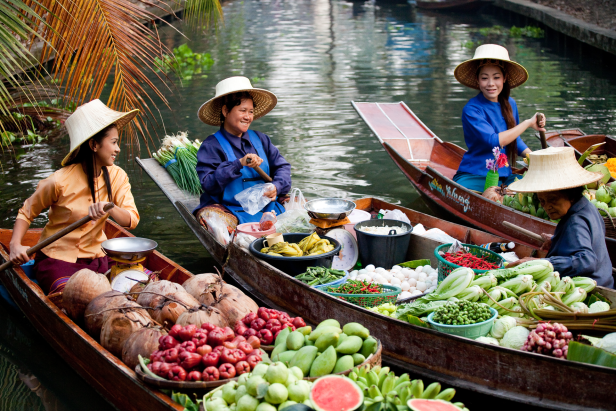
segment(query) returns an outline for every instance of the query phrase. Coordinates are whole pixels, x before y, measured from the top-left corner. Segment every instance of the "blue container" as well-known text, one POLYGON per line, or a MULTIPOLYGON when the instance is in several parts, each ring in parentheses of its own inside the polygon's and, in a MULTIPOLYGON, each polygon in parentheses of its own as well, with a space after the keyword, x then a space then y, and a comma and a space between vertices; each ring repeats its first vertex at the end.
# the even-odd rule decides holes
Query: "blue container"
POLYGON ((479 337, 486 336, 490 331, 498 313, 495 309, 490 307, 490 312, 493 314, 491 318, 485 321, 473 324, 465 325, 450 325, 438 323, 432 320, 435 312, 430 313, 428 317, 428 321, 434 329, 445 333, 464 337, 472 339, 475 339, 479 337))
POLYGON ((318 289, 325 288, 323 287, 338 286, 343 284, 347 281, 349 274, 347 273, 344 277, 340 279, 329 283, 318 285, 313 286, 313 288, 318 289))
MULTIPOLYGON (((10 307, 15 308, 13 309, 19 310, 18 306, 14 302, 8 291, 4 286, 5 285, 0 284, 0 297, 8 303, 10 307)), ((21 266, 26 275, 33 281, 38 284, 35 278, 33 270, 33 266, 35 261, 32 259, 26 263, 21 266)))

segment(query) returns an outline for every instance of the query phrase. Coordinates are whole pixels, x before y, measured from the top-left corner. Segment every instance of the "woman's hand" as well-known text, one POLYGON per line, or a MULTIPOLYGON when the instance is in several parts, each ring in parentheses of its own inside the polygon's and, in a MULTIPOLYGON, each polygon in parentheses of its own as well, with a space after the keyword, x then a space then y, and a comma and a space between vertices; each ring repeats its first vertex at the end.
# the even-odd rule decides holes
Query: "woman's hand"
POLYGON ((104 207, 108 204, 110 203, 106 202, 99 202, 94 204, 93 204, 89 207, 88 211, 88 215, 95 221, 98 220, 103 217, 108 213, 104 211, 104 207))
POLYGON ((29 248, 20 244, 18 245, 11 245, 10 250, 10 261, 16 265, 20 265, 24 264, 30 260, 30 258, 26 252, 29 248))
POLYGON ((545 132, 546 119, 544 114, 542 113, 536 113, 533 117, 527 120, 531 123, 528 125, 537 131, 541 131, 545 132), (541 114, 542 118, 541 117, 541 121, 538 121, 537 116, 539 114, 541 114))
POLYGON ((277 193, 277 189, 274 185, 273 188, 273 189, 269 191, 264 193, 264 196, 269 198, 273 201, 277 200, 276 199, 277 193))
POLYGON ((246 156, 239 160, 242 166, 246 166, 252 168, 254 168, 260 165, 263 161, 257 154, 247 154, 246 156), (249 159, 250 157, 251 161, 249 164, 247 161, 248 157, 249 159))

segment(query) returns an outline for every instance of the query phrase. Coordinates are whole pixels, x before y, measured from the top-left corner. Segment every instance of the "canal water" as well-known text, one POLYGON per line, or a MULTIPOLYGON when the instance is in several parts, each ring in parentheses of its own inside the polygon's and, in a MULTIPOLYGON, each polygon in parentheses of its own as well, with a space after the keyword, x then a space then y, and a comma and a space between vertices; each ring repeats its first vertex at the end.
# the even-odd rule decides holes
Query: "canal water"
MULTIPOLYGON (((523 120, 540 110, 546 114, 549 129, 579 128, 588 133, 616 134, 616 74, 606 56, 549 31, 544 38, 512 37, 507 34, 512 25, 521 23, 501 12, 486 10, 482 13, 436 13, 420 11, 405 2, 320 0, 246 0, 224 2, 225 23, 217 33, 211 30, 188 34, 189 40, 167 26, 159 29, 165 44, 172 48, 186 43, 195 52, 210 53, 215 62, 207 73, 183 80, 171 98, 174 112, 159 104, 161 127, 153 130, 158 136, 188 130, 190 138, 204 139, 216 129, 199 122, 196 113, 200 105, 214 95, 216 82, 235 74, 251 77, 254 86, 270 90, 278 96, 278 106, 267 116, 254 122, 253 128, 267 133, 292 166, 293 187, 299 187, 307 197, 327 196, 357 199, 368 195, 431 213, 351 106, 351 101, 404 102, 441 138, 464 146, 460 116, 463 105, 477 93, 457 83, 452 74, 456 65, 472 57, 476 42, 498 42, 507 46, 513 59, 524 65, 530 74, 529 82, 512 92, 523 120)), ((18 370, 35 372, 49 389, 48 397, 57 396, 63 410, 112 409, 79 378, 31 328, 23 316, 0 310, 7 331, 0 333, 0 367, 7 369, 0 391, 1 409, 16 410, 43 409, 39 397, 26 391, 18 378, 18 370)), ((133 156, 150 157, 142 144, 140 154, 125 145, 119 164, 128 171, 141 220, 133 234, 157 240, 159 251, 196 273, 211 271, 212 261, 165 197, 132 160, 133 156)), ((21 152, 18 159, 5 152, 1 154, 0 185, 0 227, 11 228, 20 205, 35 190, 37 182, 57 170, 68 148, 68 136, 21 152)), ((539 148, 538 140, 528 131, 522 137, 533 150, 539 148)), ((47 219, 44 213, 33 224, 41 228, 47 219)), ((180 21, 172 23, 183 30, 180 21)))

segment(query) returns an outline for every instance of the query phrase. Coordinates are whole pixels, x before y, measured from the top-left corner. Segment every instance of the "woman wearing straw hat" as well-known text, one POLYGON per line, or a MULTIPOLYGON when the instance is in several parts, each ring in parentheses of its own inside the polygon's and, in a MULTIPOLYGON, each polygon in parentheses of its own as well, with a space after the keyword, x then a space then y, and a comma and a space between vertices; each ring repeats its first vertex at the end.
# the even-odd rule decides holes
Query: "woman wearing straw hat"
MULTIPOLYGON (((549 249, 547 258, 562 277, 587 276, 597 281, 597 285, 613 288, 612 265, 605 242, 605 224, 596 207, 583 196, 584 185, 603 179, 603 174, 590 172, 581 167, 576 160, 573 147, 550 148, 530 153, 529 169, 522 179, 511 184, 509 188, 515 192, 528 193, 536 193, 542 206, 552 220, 560 219, 553 237, 542 233, 543 238, 549 239, 546 245, 549 249)), ((511 267, 535 258, 528 257, 508 266, 511 267)))
POLYGON ((458 65, 453 74, 461 84, 480 91, 478 95, 469 100, 463 109, 462 118, 464 137, 468 150, 464 155, 454 179, 458 184, 476 191, 483 192, 487 173, 486 160, 494 159, 493 149, 497 147, 506 149, 509 164, 498 170, 501 183, 509 184, 514 181, 510 165, 514 164, 518 155, 525 155, 531 152, 519 136, 530 127, 539 131, 544 131, 545 120, 537 121, 537 114, 531 118, 520 123, 516 102, 510 96, 510 90, 523 84, 529 77, 523 66, 509 59, 508 51, 500 45, 487 44, 478 47, 473 58, 458 65))
POLYGON ((200 204, 193 212, 203 221, 202 214, 213 209, 229 210, 236 218, 227 218, 225 223, 233 229, 238 223, 259 222, 264 211, 274 211, 279 214, 284 212, 284 207, 276 201, 278 197, 287 193, 291 187, 291 167, 265 133, 249 130, 252 121, 264 116, 276 106, 277 99, 274 94, 266 90, 253 88, 248 78, 237 76, 225 79, 217 84, 215 97, 203 104, 198 113, 199 118, 207 124, 221 127, 218 131, 206 139, 202 144, 197 155, 197 173, 204 191, 200 199, 200 204), (240 191, 265 182, 254 169, 257 165, 272 178, 273 189, 264 195, 272 200, 259 214, 251 215, 245 212, 235 197, 240 191))
POLYGON ((108 270, 109 260, 100 247, 106 239, 104 232, 105 221, 110 216, 120 225, 129 229, 136 228, 140 218, 136 208, 127 175, 124 170, 113 164, 120 150, 118 143, 119 137, 118 133, 139 111, 119 112, 110 109, 98 99, 80 106, 65 122, 70 139, 70 151, 62 161, 62 168, 40 182, 34 194, 26 200, 17 217, 10 245, 10 260, 16 264, 23 264, 30 259, 26 253, 27 247, 22 245, 22 240, 32 221, 44 210, 49 208, 49 220, 42 232, 41 239, 47 238, 88 214, 93 220, 44 248, 36 256, 33 269, 39 284, 45 293, 60 292, 72 274, 81 269, 87 268, 103 274, 108 270), (107 214, 102 209, 111 201, 116 205, 107 214))

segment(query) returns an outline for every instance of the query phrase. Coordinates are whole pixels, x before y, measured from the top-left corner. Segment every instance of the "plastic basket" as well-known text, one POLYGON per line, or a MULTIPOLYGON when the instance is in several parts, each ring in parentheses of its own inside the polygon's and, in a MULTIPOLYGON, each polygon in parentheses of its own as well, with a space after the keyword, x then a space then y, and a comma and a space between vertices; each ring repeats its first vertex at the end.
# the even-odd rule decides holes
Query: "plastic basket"
POLYGON ((347 280, 349 276, 348 272, 345 276, 340 279, 329 283, 318 285, 314 285, 313 288, 320 289, 326 287, 338 286, 344 284, 347 280))
MULTIPOLYGON (((444 259, 439 253, 441 251, 446 252, 452 244, 450 243, 441 245, 435 248, 434 254, 438 261, 438 278, 439 282, 443 280, 454 270, 462 266, 450 262, 444 259)), ((505 260, 499 255, 489 250, 470 244, 461 244, 466 251, 478 257, 484 257, 489 263, 498 264, 500 268, 503 268, 505 260)), ((486 270, 472 269, 476 275, 484 273, 491 270, 486 270)))
POLYGON ((441 324, 433 321, 434 312, 430 313, 428 317, 428 321, 435 330, 445 333, 464 337, 472 339, 475 339, 479 337, 485 336, 489 333, 498 314, 496 310, 490 307, 491 314, 493 314, 491 318, 485 321, 478 323, 466 325, 451 325, 441 324))
POLYGON ((332 292, 325 289, 321 290, 331 295, 345 300, 356 305, 366 308, 372 308, 387 303, 395 304, 399 295, 402 291, 400 287, 386 285, 382 285, 384 291, 388 291, 378 294, 349 294, 332 292))

